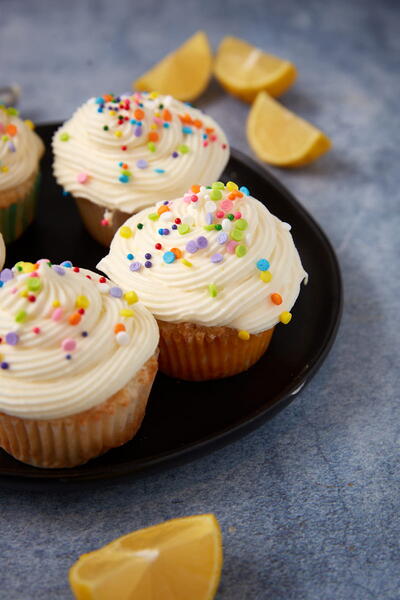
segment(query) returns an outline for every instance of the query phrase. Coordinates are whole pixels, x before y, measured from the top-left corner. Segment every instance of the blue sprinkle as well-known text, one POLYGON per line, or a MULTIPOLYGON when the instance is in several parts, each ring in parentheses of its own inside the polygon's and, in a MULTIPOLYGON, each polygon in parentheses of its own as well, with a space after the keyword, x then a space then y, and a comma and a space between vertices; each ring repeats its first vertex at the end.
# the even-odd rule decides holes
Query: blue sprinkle
POLYGON ((158 233, 161 235, 164 235, 164 229, 160 228, 162 229, 158 229, 158 233))
POLYGON ((134 255, 130 253, 127 255, 127 259, 129 260, 133 260, 134 259, 134 255))
POLYGON ((97 97, 95 101, 96 104, 104 104, 104 99, 101 97, 97 97))
POLYGON ((66 197, 70 195, 70 192, 64 189, 62 193, 63 196, 66 197))
POLYGON ((130 124, 134 125, 138 122, 134 119, 131 119, 130 122, 130 124))
POLYGON ((168 251, 164 253, 163 258, 164 262, 168 264, 170 264, 174 262, 176 258, 175 254, 173 252, 169 251, 168 251))
POLYGON ((192 128, 188 126, 184 126, 183 128, 182 126, 182 132, 185 134, 192 134, 193 132, 192 128))
POLYGON ((73 266, 71 261, 65 261, 61 263, 61 266, 67 268, 72 268, 72 266, 73 266))
POLYGON ((122 161, 118 163, 118 166, 121 167, 122 167, 122 166, 124 163, 122 161))
POLYGON ((154 173, 155 172, 160 174, 165 173, 165 170, 163 169, 158 168, 154 169, 154 173))
POLYGON ((177 225, 175 224, 173 224, 172 227, 173 230, 176 230, 177 229, 177 225))
POLYGON ((170 127, 169 123, 165 122, 163 125, 164 128, 169 128, 170 127))
POLYGON ((3 281, 0 281, 0 288, 3 287, 4 283, 3 281))
POLYGON ((129 181, 129 177, 126 175, 120 175, 119 177, 119 181, 123 183, 128 183, 129 181))
POLYGON ((103 111, 103 107, 99 107, 97 110, 98 113, 102 113, 103 111))
POLYGON ((206 134, 204 134, 202 135, 203 139, 207 139, 208 137, 208 135, 206 134))
POLYGON ((241 192, 245 195, 247 196, 250 195, 250 192, 248 188, 244 186, 240 187, 240 192, 241 192))
POLYGON ((260 271, 266 271, 270 268, 270 264, 268 260, 263 258, 257 261, 256 266, 260 271))

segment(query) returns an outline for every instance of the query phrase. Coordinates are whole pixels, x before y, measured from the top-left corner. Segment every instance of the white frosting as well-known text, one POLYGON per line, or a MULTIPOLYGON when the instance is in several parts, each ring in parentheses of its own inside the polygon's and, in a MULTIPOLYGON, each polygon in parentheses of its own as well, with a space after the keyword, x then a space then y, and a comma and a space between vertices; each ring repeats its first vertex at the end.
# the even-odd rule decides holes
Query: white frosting
POLYGON ((0 234, 0 270, 2 269, 5 261, 6 251, 6 250, 3 238, 1 232, 0 234))
POLYGON ((79 413, 103 402, 124 387, 156 350, 159 337, 156 321, 140 302, 130 304, 123 298, 114 297, 117 289, 109 282, 100 284, 98 275, 82 269, 77 273, 71 268, 50 267, 47 261, 39 263, 36 278, 31 275, 32 263, 18 263, 12 271, 5 269, 0 275, 0 338, 0 411, 23 418, 51 419, 79 413), (116 324, 124 325, 126 332, 115 333, 116 324), (133 310, 133 316, 122 316, 120 310, 133 310), (39 283, 39 290, 29 290, 33 280, 39 283), (71 315, 81 321, 75 325, 70 322, 71 315), (18 273, 18 265, 28 272, 18 273), (37 299, 32 303, 26 292, 37 299), (79 316, 79 307, 85 311, 79 316))
POLYGON ((37 134, 32 130, 32 125, 29 121, 25 122, 18 118, 16 109, 10 109, 0 106, 0 193, 16 186, 24 182, 37 170, 39 161, 44 151, 44 144, 37 134))
POLYGON ((282 313, 290 311, 298 296, 301 283, 306 276, 288 226, 270 213, 262 203, 244 194, 229 202, 230 190, 220 189, 221 199, 216 202, 210 199, 211 191, 202 187, 195 202, 191 201, 192 190, 183 197, 168 203, 169 211, 161 215, 156 221, 152 220, 162 202, 131 217, 115 235, 108 254, 97 266, 123 288, 135 287, 143 302, 159 320, 174 322, 192 322, 208 326, 227 326, 257 334, 274 326, 281 318, 282 313), (261 258, 270 262, 268 272, 272 275, 271 282, 265 281, 260 277, 268 278, 256 265, 261 258), (178 247, 183 256, 168 264, 164 261, 164 253, 178 247), (176 218, 190 225, 190 231, 183 235, 171 227, 176 218), (239 244, 247 253, 239 258, 233 237, 243 237, 239 244), (240 212, 242 217, 240 224, 242 231, 236 228, 237 219, 232 221, 226 215, 240 212), (192 253, 190 247, 200 236, 205 246, 192 253), (144 266, 146 253, 151 253, 151 269, 144 266), (281 295, 282 303, 278 305, 273 302, 271 294, 281 295), (169 235, 159 235, 159 228, 168 228, 169 235), (161 250, 154 249, 157 242, 163 245, 161 250), (221 258, 221 262, 213 262, 212 257, 221 258), (223 228, 219 231, 214 228, 215 224, 223 228), (136 227, 140 223, 144 224, 142 230, 136 227), (206 223, 213 230, 205 230, 206 223), (181 260, 190 262, 192 266, 188 266, 181 260), (224 210, 226 199, 229 206, 224 210))
POLYGON ((92 98, 80 107, 71 118, 56 133, 53 139, 53 147, 55 156, 54 173, 58 183, 75 196, 85 198, 110 210, 117 209, 129 213, 150 206, 161 196, 166 199, 174 199, 194 181, 209 184, 221 174, 229 158, 229 146, 224 133, 214 120, 200 111, 168 96, 135 93, 131 95, 122 95, 119 102, 101 102, 102 98, 92 98), (138 109, 143 111, 139 128, 134 114, 138 109), (159 140, 149 144, 149 135, 155 135, 159 140), (124 171, 130 173, 123 182, 120 178, 124 171), (127 168, 122 167, 119 163, 126 164, 127 168), (120 123, 118 116, 124 117, 120 123))

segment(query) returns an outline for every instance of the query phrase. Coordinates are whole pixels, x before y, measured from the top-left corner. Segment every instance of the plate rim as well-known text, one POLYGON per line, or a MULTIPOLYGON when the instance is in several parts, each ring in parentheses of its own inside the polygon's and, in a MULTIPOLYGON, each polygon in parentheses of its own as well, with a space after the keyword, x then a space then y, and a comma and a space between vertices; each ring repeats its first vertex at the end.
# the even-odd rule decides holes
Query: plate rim
MULTIPOLYGON (((133 476, 156 467, 162 467, 169 463, 193 459, 204 453, 207 447, 221 447, 250 432, 291 403, 307 385, 321 367, 334 343, 340 325, 343 308, 343 284, 339 261, 335 251, 328 237, 314 218, 286 186, 265 167, 241 151, 231 146, 230 157, 240 162, 266 180, 300 213, 301 217, 319 236, 328 252, 337 293, 337 301, 322 342, 312 362, 307 364, 300 374, 290 381, 277 396, 272 406, 261 406, 232 425, 228 425, 217 432, 185 445, 179 449, 170 450, 140 460, 139 464, 135 464, 130 461, 125 461, 117 465, 96 466, 89 472, 78 473, 64 469, 52 469, 32 471, 25 473, 6 472, 6 470, 0 470, 1 481, 17 481, 32 482, 54 485, 58 483, 67 484, 108 480, 120 477, 133 476)), ((37 125, 37 130, 44 128, 58 128, 62 122, 50 122, 37 125)))

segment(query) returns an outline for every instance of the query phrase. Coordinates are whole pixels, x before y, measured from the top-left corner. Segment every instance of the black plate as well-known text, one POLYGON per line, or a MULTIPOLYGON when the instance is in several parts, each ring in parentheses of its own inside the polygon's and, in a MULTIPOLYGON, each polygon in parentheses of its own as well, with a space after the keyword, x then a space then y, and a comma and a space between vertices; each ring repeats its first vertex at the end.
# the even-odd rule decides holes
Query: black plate
MULTIPOLYGON (((238 151, 232 150, 231 159, 221 179, 237 181, 249 188, 253 196, 266 203, 269 209, 282 220, 291 223, 293 236, 304 266, 310 277, 309 284, 303 288, 293 311, 294 318, 289 327, 278 326, 267 354, 247 372, 224 380, 201 383, 192 383, 176 381, 159 374, 154 385, 143 425, 137 436, 129 443, 79 467, 68 469, 42 470, 16 461, 0 450, 0 475, 19 478, 49 479, 66 481, 102 478, 134 472, 185 455, 194 450, 211 450, 217 443, 224 443, 260 424, 288 404, 315 373, 327 355, 335 337, 341 315, 342 291, 340 272, 335 254, 327 238, 312 218, 287 190, 264 169, 238 151)), ((37 220, 20 240, 8 247, 7 264, 11 265, 20 260, 31 260, 45 257, 55 262, 70 259, 74 264, 93 269, 105 252, 104 248, 91 239, 82 226, 73 202, 64 196, 52 177, 50 141, 56 125, 42 125, 37 130, 44 140, 48 149, 43 162, 43 178, 37 220)))

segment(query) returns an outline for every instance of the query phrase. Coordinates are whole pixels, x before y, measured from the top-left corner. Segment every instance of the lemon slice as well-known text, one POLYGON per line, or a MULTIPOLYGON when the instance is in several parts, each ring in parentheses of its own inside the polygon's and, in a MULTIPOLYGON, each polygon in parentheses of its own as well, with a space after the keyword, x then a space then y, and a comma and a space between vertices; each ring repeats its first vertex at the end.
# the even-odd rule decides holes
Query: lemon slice
POLYGON ((290 62, 263 51, 238 38, 228 36, 223 39, 218 49, 214 66, 214 74, 224 88, 229 92, 248 102, 252 102, 258 93, 263 90, 267 91, 272 96, 277 97, 287 90, 295 81, 297 73, 295 66, 290 62))
POLYGON ((222 540, 219 525, 214 515, 206 514, 167 521, 161 524, 133 532, 118 539, 98 550, 81 556, 70 570, 69 579, 73 591, 77 600, 212 600, 216 594, 222 569, 222 540))
POLYGON ((260 159, 271 164, 283 167, 294 167, 308 164, 329 150, 331 146, 331 141, 324 133, 303 119, 297 116, 285 108, 279 103, 264 92, 260 92, 250 110, 247 122, 247 136, 249 144, 260 159))
POLYGON ((169 54, 133 83, 133 89, 141 91, 156 91, 162 94, 169 94, 182 101, 190 101, 198 97, 207 87, 212 71, 212 52, 206 34, 202 31, 198 31, 174 52, 169 54))

